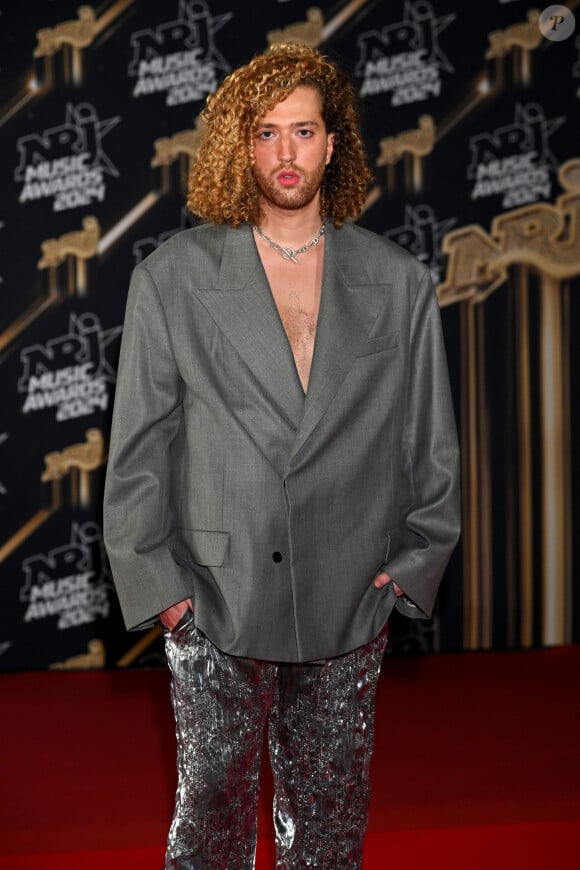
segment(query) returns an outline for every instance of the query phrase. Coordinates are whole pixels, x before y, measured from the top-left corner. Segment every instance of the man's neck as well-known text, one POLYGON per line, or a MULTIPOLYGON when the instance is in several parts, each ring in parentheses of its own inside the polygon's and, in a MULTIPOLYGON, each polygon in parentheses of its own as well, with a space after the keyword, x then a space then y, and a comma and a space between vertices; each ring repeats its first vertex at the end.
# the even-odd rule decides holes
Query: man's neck
POLYGON ((322 219, 320 215, 320 205, 318 201, 314 202, 298 210, 281 209, 268 203, 263 205, 264 218, 261 227, 267 234, 277 242, 286 245, 297 247, 306 242, 317 234, 322 223, 322 219))

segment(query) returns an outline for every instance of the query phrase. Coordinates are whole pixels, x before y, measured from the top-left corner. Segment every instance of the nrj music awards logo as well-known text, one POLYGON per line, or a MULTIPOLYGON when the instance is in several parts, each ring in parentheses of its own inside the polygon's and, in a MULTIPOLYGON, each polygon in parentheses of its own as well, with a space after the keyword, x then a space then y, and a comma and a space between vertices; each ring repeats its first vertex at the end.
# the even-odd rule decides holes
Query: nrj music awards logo
POLYGON ((414 206, 406 205, 403 224, 385 232, 384 237, 395 242, 411 253, 429 268, 433 282, 437 284, 441 281, 443 270, 443 264, 442 241, 445 234, 450 231, 457 222, 456 217, 438 221, 432 207, 426 204, 414 206))
POLYGON ((439 36, 456 17, 453 13, 437 17, 430 2, 426 0, 405 0, 403 20, 360 34, 357 39, 359 56, 355 72, 363 81, 360 90, 361 97, 390 93, 392 107, 418 102, 431 97, 438 97, 441 92, 441 72, 454 73, 454 68, 439 45, 439 36))
POLYGON ((97 618, 108 618, 110 610, 110 594, 112 583, 102 541, 102 533, 98 523, 88 522, 83 524, 73 524, 69 543, 51 550, 45 554, 34 555, 23 560, 22 565, 25 581, 20 591, 20 600, 27 604, 24 623, 56 618, 58 630, 94 623, 97 618))
POLYGON ((52 199, 54 212, 87 206, 96 201, 103 202, 106 194, 105 176, 118 177, 119 172, 105 153, 103 147, 104 137, 120 122, 120 115, 101 122, 94 106, 89 103, 82 103, 75 106, 67 103, 64 123, 47 129, 40 133, 29 134, 18 139, 17 144, 20 160, 15 172, 15 181, 24 183, 19 198, 21 204, 44 199, 52 199))
POLYGON ((166 106, 172 106, 203 99, 206 95, 216 90, 219 77, 232 69, 214 44, 214 35, 233 16, 232 12, 212 16, 206 0, 179 0, 177 18, 159 25, 154 29, 146 29, 135 32, 131 35, 133 55, 128 71, 129 75, 137 78, 132 95, 138 97, 158 93, 166 93, 166 106))
POLYGON ((57 422, 91 415, 98 411, 106 411, 109 404, 109 387, 116 382, 115 369, 108 359, 116 352, 122 329, 121 325, 104 331, 96 314, 87 312, 80 315, 71 315, 69 321, 69 332, 42 345, 37 344, 24 348, 20 354, 23 371, 17 387, 18 391, 26 395, 22 410, 24 414, 55 408, 57 422))
POLYGON ((562 116, 548 121, 542 107, 536 103, 516 104, 513 123, 496 129, 492 132, 479 134, 470 138, 469 144, 473 157, 467 171, 467 178, 475 180, 470 199, 475 200, 502 195, 502 208, 507 209, 550 198, 552 185, 551 172, 556 172, 560 164, 550 149, 549 139, 566 119, 562 116))

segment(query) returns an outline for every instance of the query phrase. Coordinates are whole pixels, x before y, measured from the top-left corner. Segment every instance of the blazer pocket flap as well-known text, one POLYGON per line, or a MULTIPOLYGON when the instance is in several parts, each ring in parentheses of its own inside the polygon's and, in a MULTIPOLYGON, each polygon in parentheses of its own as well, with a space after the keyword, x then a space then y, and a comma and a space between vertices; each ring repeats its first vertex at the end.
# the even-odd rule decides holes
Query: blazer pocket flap
POLYGON ((394 332, 389 334, 368 339, 359 346, 356 356, 362 357, 389 350, 398 347, 398 332, 394 332))
POLYGON ((177 530, 169 544, 170 549, 176 559, 208 567, 218 567, 222 565, 228 548, 230 536, 228 532, 221 531, 188 529, 183 528, 177 530))

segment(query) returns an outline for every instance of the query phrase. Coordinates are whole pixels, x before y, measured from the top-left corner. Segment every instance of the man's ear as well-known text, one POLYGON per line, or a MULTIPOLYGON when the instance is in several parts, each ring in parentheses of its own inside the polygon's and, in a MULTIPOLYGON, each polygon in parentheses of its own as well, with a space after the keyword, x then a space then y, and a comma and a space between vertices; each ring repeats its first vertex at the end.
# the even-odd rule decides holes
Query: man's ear
POLYGON ((335 133, 329 133, 327 136, 327 140, 326 165, 329 164, 333 153, 334 147, 335 133))

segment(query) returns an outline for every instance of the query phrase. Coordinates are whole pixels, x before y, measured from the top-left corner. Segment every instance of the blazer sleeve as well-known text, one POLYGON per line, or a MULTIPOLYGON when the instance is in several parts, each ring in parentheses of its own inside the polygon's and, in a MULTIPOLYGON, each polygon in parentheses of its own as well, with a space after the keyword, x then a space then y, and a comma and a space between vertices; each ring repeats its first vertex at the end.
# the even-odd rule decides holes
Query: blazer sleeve
POLYGON ((172 495, 172 457, 178 448, 182 430, 182 383, 173 353, 165 314, 155 282, 145 266, 141 264, 134 271, 129 290, 120 357, 105 486, 104 509, 104 538, 121 607, 127 628, 144 628, 155 622, 159 613, 171 605, 192 595, 192 584, 186 573, 173 559, 168 546, 175 528, 172 495))
POLYGON ((430 617, 442 576, 459 537, 461 512, 459 452, 438 301, 429 274, 425 271, 419 283, 411 311, 408 369, 409 375, 407 403, 403 435, 401 463, 399 527, 391 535, 391 547, 384 569, 404 591, 405 595, 397 599, 396 608, 408 617, 430 617))

